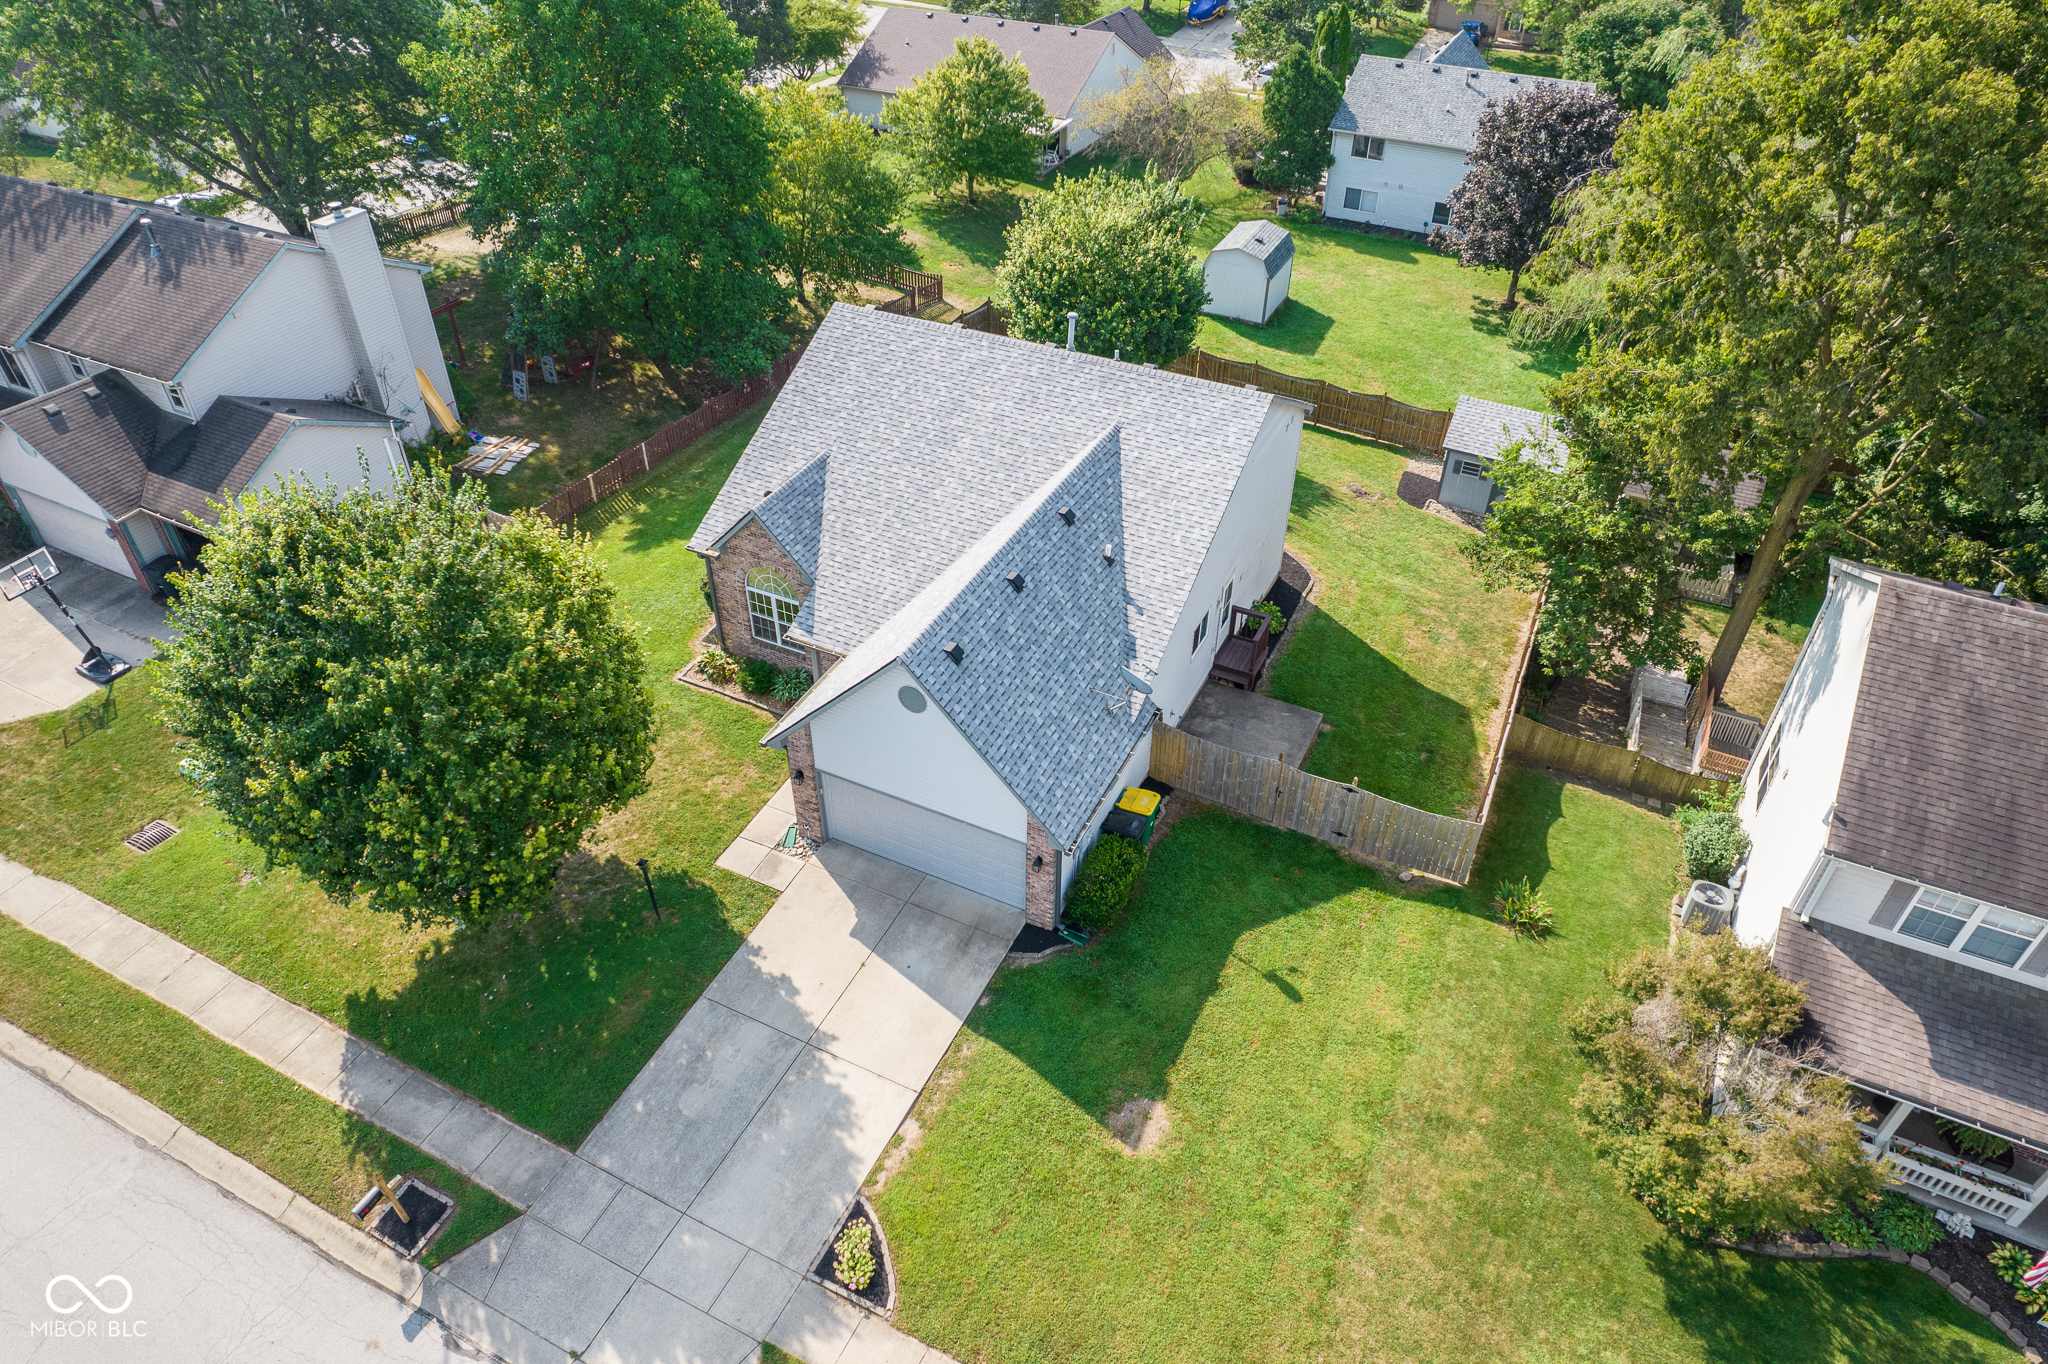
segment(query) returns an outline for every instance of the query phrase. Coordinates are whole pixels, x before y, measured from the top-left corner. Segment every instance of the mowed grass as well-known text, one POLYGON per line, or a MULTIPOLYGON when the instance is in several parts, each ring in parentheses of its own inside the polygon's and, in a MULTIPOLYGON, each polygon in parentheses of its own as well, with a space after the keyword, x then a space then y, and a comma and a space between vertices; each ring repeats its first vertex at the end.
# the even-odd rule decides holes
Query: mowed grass
POLYGON ((1206 811, 1181 821, 1157 849, 1126 921, 1087 949, 999 975, 917 1110, 923 1136, 876 1195, 902 1283, 898 1326, 970 1364, 1118 1361, 1736 1361, 1776 1364, 2013 1359, 2003 1339, 1924 1276, 1884 1262, 1780 1262, 1671 1241, 1584 1145, 1568 1102, 1583 1072, 1559 1017, 1598 987, 1611 959, 1664 936, 1664 905, 1678 878, 1677 838, 1668 821, 1616 800, 1514 769, 1473 887, 1416 894, 1312 841, 1206 811), (1508 934, 1485 909, 1497 880, 1527 874, 1558 905, 1559 935, 1539 943, 1508 934), (1107 1135, 1103 1117, 1133 1095, 1164 1100, 1171 1130, 1154 1154, 1131 1157, 1107 1135))
POLYGON ((456 1216, 428 1249, 423 1262, 433 1265, 517 1216, 509 1204, 408 1144, 370 1125, 209 1034, 188 1019, 8 918, 0 917, 0 1015, 168 1112, 201 1136, 239 1154, 311 1202, 355 1224, 350 1209, 378 1174, 391 1181, 410 1173, 457 1199, 456 1216))
POLYGON ((1462 549, 1474 532, 1408 505, 1397 496, 1407 458, 1396 450, 1352 437, 1308 429, 1302 442, 1288 536, 1289 551, 1316 572, 1319 602, 1273 670, 1270 691, 1278 699, 1322 712, 1332 731, 1319 737, 1308 755, 1307 770, 1436 813, 1472 816, 1482 798, 1491 729, 1531 600, 1516 591, 1485 592, 1462 549))
POLYGON ((567 1145, 579 1143, 773 901, 773 892, 710 865, 783 779, 778 756, 758 747, 767 716, 671 681, 708 616, 697 560, 682 547, 760 418, 759 409, 677 455, 653 478, 590 513, 605 566, 643 634, 659 732, 650 792, 605 820, 564 868, 550 912, 473 930, 413 929, 360 903, 343 906, 287 870, 264 871, 259 854, 202 807, 177 772, 171 737, 159 721, 148 668, 116 684, 117 721, 67 748, 56 714, 0 726, 0 853, 71 883, 567 1145), (149 855, 132 853, 119 840, 158 816, 182 831, 149 855), (662 916, 651 913, 635 861, 648 858, 662 916))

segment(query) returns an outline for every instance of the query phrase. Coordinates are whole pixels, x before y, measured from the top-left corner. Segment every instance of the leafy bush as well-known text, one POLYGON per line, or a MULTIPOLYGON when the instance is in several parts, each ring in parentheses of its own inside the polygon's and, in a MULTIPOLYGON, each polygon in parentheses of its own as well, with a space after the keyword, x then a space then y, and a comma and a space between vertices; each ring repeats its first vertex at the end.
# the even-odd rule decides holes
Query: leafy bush
POLYGON ((1682 834, 1682 846, 1687 876, 1692 879, 1726 884, 1736 865, 1750 848, 1750 839, 1733 812, 1690 809, 1680 809, 1678 816, 1682 834))
POLYGON ((1540 892, 1532 887, 1526 875, 1517 882, 1502 881, 1497 889, 1496 895, 1501 905, 1500 918, 1512 929, 1538 938, 1554 930, 1554 912, 1540 892))
POLYGON ((2003 1280, 2015 1287, 2022 1287, 2024 1274, 2037 1261, 2031 1251, 2012 1242, 2001 1242, 1987 1256, 1991 1265, 2003 1280))
POLYGON ((713 648, 706 650, 698 662, 699 669, 708 680, 720 686, 730 686, 739 674, 740 665, 737 660, 721 649, 713 648))
POLYGON ((855 1220, 844 1228, 835 1242, 835 1274, 842 1283, 857 1291, 865 1290, 876 1274, 877 1264, 872 1249, 870 1224, 865 1220, 855 1220))
POLYGON ((1269 600, 1261 600, 1254 603, 1248 608, 1251 614, 1245 621, 1245 627, 1248 632, 1255 634, 1258 628, 1259 618, 1263 616, 1270 624, 1269 639, 1277 639, 1285 626, 1285 619, 1279 607, 1269 600))
POLYGON ((1084 929, 1094 930, 1106 927, 1121 915, 1145 866, 1146 854, 1137 843, 1117 835, 1103 834, 1089 852, 1067 893, 1064 920, 1084 929))
POLYGON ((1863 1250, 1876 1249, 1879 1239, 1864 1220, 1852 1210, 1845 1208, 1817 1222, 1816 1228, 1829 1242, 1863 1250))
POLYGON ((738 679, 743 690, 749 694, 760 695, 772 694, 780 671, 773 663, 763 660, 749 658, 738 664, 738 679))
POLYGON ((1944 1233, 1932 1210, 1896 1191, 1887 1191, 1867 1216, 1880 1242, 1888 1246, 1914 1254, 1922 1253, 1944 1238, 1944 1233))
POLYGON ((795 704, 810 688, 814 679, 808 669, 798 666, 793 666, 778 673, 773 683, 772 694, 777 701, 786 704, 795 704))
POLYGON ((2013 1149, 2011 1142, 1984 1131, 1946 1119, 1937 1119, 1937 1125, 1940 1131, 1965 1155, 1976 1161, 1995 1160, 2003 1157, 2013 1149))

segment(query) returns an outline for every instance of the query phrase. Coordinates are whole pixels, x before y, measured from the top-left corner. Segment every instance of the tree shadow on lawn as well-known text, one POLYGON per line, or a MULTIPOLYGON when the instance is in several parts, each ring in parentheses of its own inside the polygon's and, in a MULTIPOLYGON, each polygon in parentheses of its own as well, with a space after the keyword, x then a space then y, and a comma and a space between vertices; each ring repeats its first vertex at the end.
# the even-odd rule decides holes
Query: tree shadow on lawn
POLYGON ((1479 334, 1504 341, 1510 348, 1526 357, 1524 368, 1533 370, 1553 380, 1560 378, 1578 366, 1577 344, 1569 340, 1546 341, 1525 336, 1515 331, 1511 324, 1512 314, 1502 311, 1501 299, 1475 293, 1471 297, 1470 314, 1473 330, 1479 334))
POLYGON ((1663 1283, 1668 1314, 1705 1347, 1705 1358, 1720 1364, 1832 1364, 1841 1360, 2012 1361, 2017 1354, 1989 1322, 1962 1307, 1934 1281, 1904 1266, 1869 1260, 1789 1261, 1705 1248, 1667 1237, 1644 1247, 1644 1261, 1663 1283))
POLYGON ((417 954, 413 981, 389 996, 376 989, 350 995, 344 1003, 347 1030, 566 1146, 577 1146, 744 940, 722 898, 712 887, 683 870, 653 861, 650 870, 662 917, 654 919, 638 869, 619 858, 585 858, 585 866, 569 869, 567 890, 548 911, 525 920, 511 917, 457 932, 417 954))

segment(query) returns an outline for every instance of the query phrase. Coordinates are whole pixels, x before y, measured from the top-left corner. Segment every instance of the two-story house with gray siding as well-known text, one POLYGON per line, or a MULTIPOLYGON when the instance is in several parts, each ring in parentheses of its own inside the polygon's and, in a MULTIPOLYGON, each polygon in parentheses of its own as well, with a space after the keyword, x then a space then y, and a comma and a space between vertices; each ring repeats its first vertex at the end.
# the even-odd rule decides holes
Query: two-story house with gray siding
POLYGON ((1826 598, 1749 766, 1740 815, 1754 842, 1737 884, 1734 929, 1745 942, 1770 944, 1777 969, 1807 989, 1805 1035, 1855 1088, 1873 1116, 1864 1137, 1907 1191, 2037 1247, 2048 1248, 2048 730, 2048 608, 1835 559, 1826 598), (1969 1154, 1954 1138, 1958 1126, 1989 1134, 2011 1148, 1996 1157, 1969 1154))
POLYGON ((249 486, 289 475, 359 481, 358 446, 370 457, 373 482, 403 476, 403 443, 428 433, 432 395, 453 416, 456 405, 418 265, 382 257, 368 212, 348 207, 314 221, 309 239, 100 194, 0 176, 0 487, 39 541, 149 584, 151 563, 188 557, 203 532, 190 522, 249 486))
POLYGON ((1435 59, 1418 60, 1363 56, 1354 67, 1331 125, 1333 164, 1328 173, 1324 207, 1325 217, 1425 233, 1449 222, 1449 198, 1466 174, 1466 157, 1475 144, 1480 113, 1492 102, 1503 102, 1544 85, 1591 86, 1489 69, 1482 55, 1462 36, 1435 59))

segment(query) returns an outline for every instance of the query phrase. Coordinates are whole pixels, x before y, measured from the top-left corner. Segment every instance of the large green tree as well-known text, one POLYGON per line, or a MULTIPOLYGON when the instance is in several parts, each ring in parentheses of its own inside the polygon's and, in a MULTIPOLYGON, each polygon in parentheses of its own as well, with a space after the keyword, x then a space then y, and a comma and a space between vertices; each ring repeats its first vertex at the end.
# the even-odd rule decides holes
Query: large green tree
POLYGON ((1190 349, 1207 294, 1201 262, 1192 250, 1192 233, 1202 219, 1203 209, 1174 185, 1149 176, 1132 179, 1100 168, 1084 178, 1062 180, 1052 191, 1026 201, 1021 219, 1008 235, 995 293, 1013 335, 1036 341, 1065 342, 1068 311, 1078 312, 1077 346, 1093 353, 1141 363, 1168 364, 1190 349))
MULTIPOLYGON (((1551 390, 1584 466, 1583 495, 1607 507, 1631 490, 1673 531, 1663 542, 1709 559, 1753 551, 1753 567, 1705 670, 1716 696, 1794 544, 1827 525, 1870 524, 1897 477, 1935 477, 1978 506, 2023 503, 2048 475, 2041 393, 2048 388, 2048 30, 2006 0, 1761 0, 1747 41, 1704 62, 1674 91, 1670 106, 1634 117, 1617 141, 1615 170, 1592 181, 1549 261, 1599 273, 1603 291, 1585 363, 1551 390), (1764 479, 1764 504, 1749 516, 1730 507, 1730 492, 1745 473, 1764 479)), ((1645 622, 1613 620, 1616 638, 1644 635, 1645 622)))
POLYGON ((1347 0, 1338 0, 1317 16, 1315 27, 1315 54, 1321 65, 1341 84, 1348 80, 1355 62, 1353 13, 1347 0))
POLYGON ((411 45, 435 43, 438 5, 431 0, 15 0, 0 11, 0 51, 32 57, 25 84, 46 109, 65 110, 81 154, 90 159, 148 159, 182 168, 217 189, 246 195, 297 234, 332 201, 351 201, 421 173, 394 154, 398 137, 425 133, 430 115, 421 86, 400 59, 411 45))
POLYGON ((1565 32, 1562 46, 1564 75, 1588 82, 1618 99, 1624 108, 1661 107, 1667 103, 1670 89, 1701 60, 1718 49, 1724 39, 1719 23, 1710 9, 1678 0, 1612 0, 1578 19, 1565 32))
POLYGON ((902 185, 879 158, 880 144, 867 123, 847 112, 839 95, 791 81, 777 87, 767 95, 777 170, 769 192, 770 215, 782 234, 778 258, 802 301, 818 311, 808 294, 844 289, 893 265, 913 265, 916 258, 896 224, 905 198, 902 185))
POLYGON ((766 208, 774 164, 765 110, 743 83, 753 53, 713 0, 458 0, 448 12, 446 50, 416 50, 413 62, 432 81, 458 132, 459 154, 475 174, 469 214, 472 229, 497 241, 496 265, 512 303, 514 335, 547 350, 588 332, 621 334, 657 361, 680 392, 678 367, 704 362, 729 379, 763 371, 783 352, 788 295, 771 268, 779 239, 766 208))
POLYGON ((995 43, 984 37, 959 38, 953 55, 943 59, 887 103, 883 120, 894 129, 918 179, 931 190, 945 190, 964 178, 966 203, 975 204, 975 179, 1021 178, 1034 172, 1038 152, 1049 135, 1051 120, 1042 98, 1031 89, 1029 72, 1020 58, 1005 58, 995 43))
POLYGON ((785 64, 791 74, 807 82, 821 68, 838 63, 859 40, 862 24, 861 8, 852 0, 793 0, 789 7, 790 45, 785 64))
POLYGON ((1313 190, 1333 161, 1331 124, 1342 97, 1343 83, 1315 59, 1306 47, 1295 45, 1282 58, 1263 92, 1262 115, 1269 139, 1260 153, 1260 178, 1265 184, 1306 193, 1313 190))
POLYGON ((640 792, 652 755, 653 707, 642 680, 643 650, 587 542, 529 515, 492 528, 481 484, 428 474, 385 493, 296 483, 245 497, 210 530, 203 571, 186 578, 169 620, 175 633, 156 667, 165 721, 181 739, 182 769, 208 803, 275 865, 291 866, 331 894, 417 919, 479 920, 543 905, 556 868, 598 819, 640 792))

